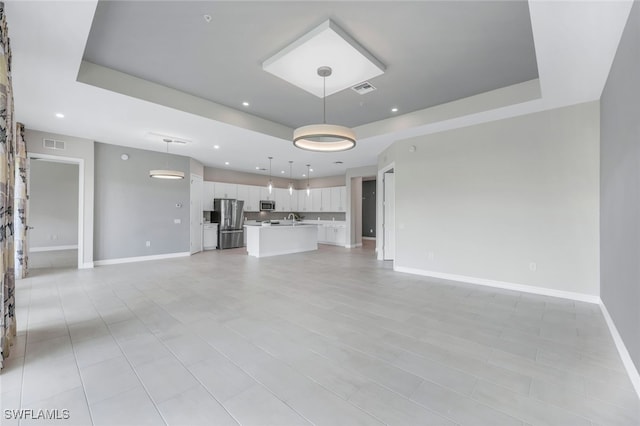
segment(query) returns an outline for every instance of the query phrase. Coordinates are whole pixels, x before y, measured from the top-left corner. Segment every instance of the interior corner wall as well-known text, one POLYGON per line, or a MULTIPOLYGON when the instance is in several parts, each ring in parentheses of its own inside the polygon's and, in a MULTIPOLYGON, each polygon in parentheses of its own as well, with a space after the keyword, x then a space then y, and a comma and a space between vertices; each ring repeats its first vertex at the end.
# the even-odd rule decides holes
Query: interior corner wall
POLYGON ((548 294, 562 292, 597 298, 599 291, 599 102, 581 104, 418 137, 395 143, 396 250, 394 268, 450 276, 537 287, 548 294))
POLYGON ((25 136, 26 145, 28 154, 44 154, 50 156, 55 156, 79 159, 83 161, 84 168, 83 181, 82 179, 84 203, 82 207, 83 229, 82 241, 83 245, 82 261, 79 268, 93 267, 94 223, 94 141, 86 139, 39 131, 31 129, 25 129, 25 136), (44 138, 65 141, 65 150, 54 150, 43 147, 43 140, 44 138))
POLYGON ((171 169, 182 171, 188 177, 190 170, 190 158, 158 152, 127 148, 128 160, 121 160, 122 147, 101 143, 95 143, 95 260, 106 260, 189 252, 190 248, 189 210, 190 190, 190 179, 171 180, 149 178, 149 169, 167 168, 167 160, 171 169), (150 247, 146 246, 146 241, 150 241, 150 247))
POLYGON ((79 180, 78 176, 79 168, 78 164, 72 164, 31 159, 30 163, 29 182, 29 249, 59 246, 78 246, 78 202, 79 180))
POLYGON ((601 98, 601 179, 600 183, 601 201, 600 205, 601 257, 601 298, 622 339, 637 370, 640 370, 640 123, 640 27, 640 4, 636 1, 632 8, 601 98))

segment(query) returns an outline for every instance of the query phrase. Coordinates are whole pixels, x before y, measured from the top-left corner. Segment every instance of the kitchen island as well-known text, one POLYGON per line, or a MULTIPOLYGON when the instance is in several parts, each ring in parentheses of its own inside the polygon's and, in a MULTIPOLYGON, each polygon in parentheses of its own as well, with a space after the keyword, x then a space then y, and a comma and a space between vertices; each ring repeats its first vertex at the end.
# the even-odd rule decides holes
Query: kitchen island
POLYGON ((256 257, 265 257, 317 250, 318 248, 317 237, 318 239, 317 225, 289 222, 290 223, 268 224, 270 225, 256 224, 245 224, 245 230, 247 238, 247 249, 248 255, 256 257))

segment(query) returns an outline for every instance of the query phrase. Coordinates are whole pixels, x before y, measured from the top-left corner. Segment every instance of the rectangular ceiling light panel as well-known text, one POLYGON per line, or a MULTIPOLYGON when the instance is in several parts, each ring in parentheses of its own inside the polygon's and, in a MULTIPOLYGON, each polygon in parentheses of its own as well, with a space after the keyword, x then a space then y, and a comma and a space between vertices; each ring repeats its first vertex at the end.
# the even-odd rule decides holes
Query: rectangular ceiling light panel
POLYGON ((385 69, 384 65, 335 24, 330 19, 292 43, 270 58, 263 62, 263 69, 268 72, 318 97, 323 98, 323 78, 317 75, 317 68, 327 65, 333 69, 332 75, 326 78, 326 96, 331 95, 361 82, 383 74, 385 69))

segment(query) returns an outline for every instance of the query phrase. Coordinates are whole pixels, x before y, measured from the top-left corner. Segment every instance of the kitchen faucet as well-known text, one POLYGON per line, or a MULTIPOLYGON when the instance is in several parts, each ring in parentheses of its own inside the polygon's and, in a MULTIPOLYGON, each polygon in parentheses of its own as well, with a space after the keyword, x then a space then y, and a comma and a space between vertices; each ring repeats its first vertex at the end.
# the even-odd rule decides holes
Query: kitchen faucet
POLYGON ((293 220, 294 221, 296 220, 296 216, 295 213, 290 213, 287 217, 287 219, 293 220))

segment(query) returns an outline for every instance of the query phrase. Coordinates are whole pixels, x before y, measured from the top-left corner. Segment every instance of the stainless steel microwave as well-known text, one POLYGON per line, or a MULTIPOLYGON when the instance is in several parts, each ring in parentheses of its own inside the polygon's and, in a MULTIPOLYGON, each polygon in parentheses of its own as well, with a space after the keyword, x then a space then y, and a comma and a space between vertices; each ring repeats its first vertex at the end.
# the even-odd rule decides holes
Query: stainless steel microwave
POLYGON ((261 200, 260 203, 260 211, 275 211, 275 201, 271 200, 261 200))

